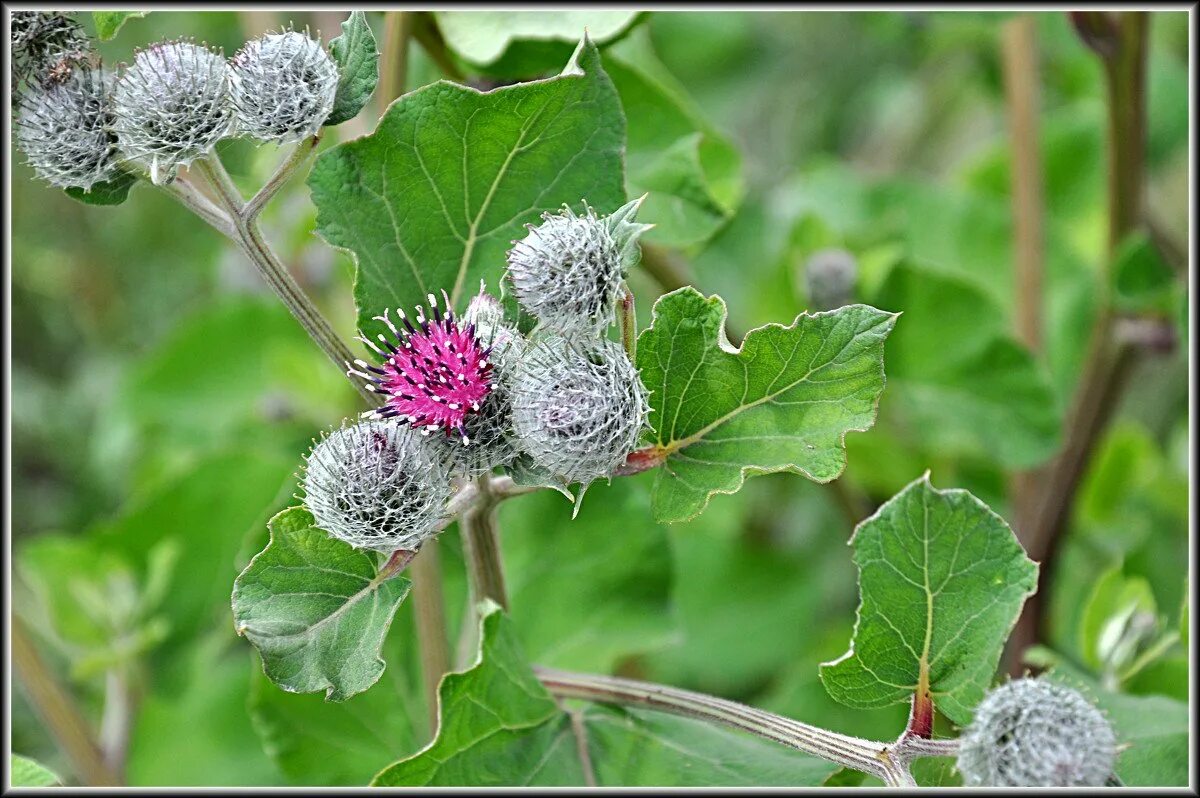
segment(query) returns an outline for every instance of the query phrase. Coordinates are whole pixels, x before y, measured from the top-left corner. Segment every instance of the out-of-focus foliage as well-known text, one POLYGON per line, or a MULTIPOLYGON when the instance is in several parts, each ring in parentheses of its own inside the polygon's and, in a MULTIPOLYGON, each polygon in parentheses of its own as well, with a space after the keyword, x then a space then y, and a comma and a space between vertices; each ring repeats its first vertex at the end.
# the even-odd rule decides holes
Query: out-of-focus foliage
MULTIPOLYGON (((1095 317, 1106 233, 1104 92, 1100 67, 1060 13, 1037 14, 1045 216, 1045 351, 1035 354, 1016 342, 1010 147, 1000 55, 1000 27, 1011 12, 702 12, 645 13, 591 30, 626 116, 625 191, 651 194, 638 219, 660 224, 646 239, 685 259, 697 289, 726 299, 733 335, 809 310, 803 270, 812 252, 838 246, 857 260, 855 299, 901 315, 885 350, 886 383, 873 429, 846 437, 849 464, 834 490, 785 473, 759 477, 686 523, 659 527, 651 516, 652 474, 593 487, 578 519, 556 493, 514 499, 500 510, 514 638, 532 662, 640 677, 735 698, 848 733, 890 739, 904 727, 905 707, 857 710, 833 702, 819 681, 816 664, 840 656, 851 636, 857 595, 846 503, 876 506, 931 468, 939 485, 967 488, 1011 521, 1008 481, 1014 471, 1043 463, 1055 450, 1095 317)), ((137 701, 126 777, 132 785, 362 784, 432 740, 413 640, 413 602, 402 605, 382 645, 388 666, 373 688, 338 706, 277 689, 235 635, 228 599, 233 578, 267 542, 267 518, 293 503, 294 473, 313 436, 360 409, 354 392, 281 307, 239 251, 151 186, 138 183, 121 206, 84 205, 39 182, 12 152, 12 515, 16 609, 97 727, 109 672, 127 676, 137 701)), ((1156 763, 1137 754, 1138 741, 1166 737, 1168 754, 1187 745, 1179 719, 1189 674, 1186 645, 1188 437, 1186 345, 1168 354, 1140 357, 1114 424, 1100 442, 1048 583, 1049 639, 1058 670, 1090 681, 1133 746, 1118 766, 1128 784, 1187 777, 1177 755, 1156 763)), ((1154 13, 1149 67, 1148 204, 1159 228, 1187 248, 1187 15, 1154 13)), ((318 239, 309 187, 298 178, 266 210, 265 235, 347 340, 356 326, 351 258, 318 239)), ((344 13, 160 11, 128 19, 97 47, 109 62, 131 61, 134 47, 185 34, 234 52, 245 40, 289 21, 337 37, 344 13)), ((578 39, 516 24, 478 46, 439 11, 436 19, 458 63, 479 86, 557 74, 578 39)), ((1125 309, 1164 315, 1185 334, 1187 307, 1157 251, 1139 238, 1125 243, 1113 287, 1125 309)), ((653 782, 679 720, 590 709, 593 746, 648 748, 644 771, 606 774, 614 783, 653 782)), ((77 775, 16 689, 12 747, 75 784, 77 775)), ((218 149, 247 193, 269 177, 282 151, 234 140, 218 149)), ((451 640, 461 624, 467 595, 456 532, 441 536, 451 640)), ((371 131, 382 109, 377 96, 358 117, 324 131, 323 149, 371 131)), ((419 45, 409 48, 408 90, 441 77, 419 45)), ((640 266, 631 275, 643 329, 659 291, 640 266)), ((930 760, 916 772, 922 783, 954 783, 950 769, 930 760)), ((385 56, 388 45, 382 12, 365 15, 385 56)), ((552 705, 537 723, 562 723, 552 705)))

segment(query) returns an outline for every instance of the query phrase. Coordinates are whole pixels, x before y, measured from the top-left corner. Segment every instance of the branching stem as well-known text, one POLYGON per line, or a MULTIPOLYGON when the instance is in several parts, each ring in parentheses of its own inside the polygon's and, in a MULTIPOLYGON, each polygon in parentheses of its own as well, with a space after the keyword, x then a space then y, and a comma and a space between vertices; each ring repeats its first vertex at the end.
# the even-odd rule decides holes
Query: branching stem
POLYGON ((878 777, 890 786, 916 786, 908 767, 913 759, 933 756, 953 756, 957 750, 957 741, 919 738, 905 731, 894 743, 876 742, 834 732, 732 701, 663 685, 609 676, 586 674, 534 667, 538 678, 551 693, 558 697, 643 707, 739 729, 847 767, 878 777))

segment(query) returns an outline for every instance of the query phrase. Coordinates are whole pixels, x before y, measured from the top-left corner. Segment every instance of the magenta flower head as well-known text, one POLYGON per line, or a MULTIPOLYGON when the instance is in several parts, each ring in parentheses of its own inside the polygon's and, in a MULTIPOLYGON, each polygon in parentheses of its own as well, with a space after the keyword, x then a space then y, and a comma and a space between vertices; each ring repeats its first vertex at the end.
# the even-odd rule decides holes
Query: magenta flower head
POLYGON ((385 397, 385 405, 363 415, 375 419, 394 418, 428 434, 435 431, 458 436, 464 445, 472 444, 467 427, 472 416, 479 413, 493 388, 493 368, 489 361, 490 347, 483 345, 477 336, 474 324, 464 323, 455 316, 443 291, 444 309, 439 309, 436 296, 429 294, 430 316, 420 306, 416 309, 415 324, 400 310, 396 311, 402 330, 390 317, 390 311, 376 318, 384 323, 391 335, 378 334, 375 342, 363 334, 358 337, 383 361, 377 366, 357 359, 347 372, 366 380, 366 388, 385 397))

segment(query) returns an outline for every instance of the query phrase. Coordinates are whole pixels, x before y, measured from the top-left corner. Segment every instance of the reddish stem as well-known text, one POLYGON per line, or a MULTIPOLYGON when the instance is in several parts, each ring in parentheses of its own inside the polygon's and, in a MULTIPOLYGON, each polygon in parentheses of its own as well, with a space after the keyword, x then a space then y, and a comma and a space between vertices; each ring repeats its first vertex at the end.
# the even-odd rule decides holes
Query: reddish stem
POLYGON ((918 737, 928 739, 932 737, 934 712, 934 705, 930 693, 926 691, 914 693, 907 730, 908 734, 918 737))
POLYGON ((629 476, 658 467, 667 460, 668 452, 659 446, 650 446, 636 450, 628 455, 625 462, 614 470, 613 475, 618 476, 629 476))

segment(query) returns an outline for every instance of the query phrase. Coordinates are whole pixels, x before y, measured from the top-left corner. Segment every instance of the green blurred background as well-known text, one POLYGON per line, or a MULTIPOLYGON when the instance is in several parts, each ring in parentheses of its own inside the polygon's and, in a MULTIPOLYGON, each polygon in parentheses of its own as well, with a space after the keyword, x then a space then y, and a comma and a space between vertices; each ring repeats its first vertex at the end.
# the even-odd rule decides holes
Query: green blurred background
MULTIPOLYGON (((509 502, 501 516, 514 617, 536 662, 634 675, 743 700, 840 731, 891 738, 903 727, 906 707, 867 713, 839 706, 824 694, 816 665, 845 651, 857 603, 844 495, 875 506, 930 467, 936 486, 968 488, 1009 518, 1011 473, 1046 461, 1058 443, 1058 420, 1077 380, 1106 251, 1105 110, 1100 62, 1079 41, 1063 13, 1036 14, 1045 213, 1046 350, 1028 365, 1046 391, 1020 419, 1049 418, 1048 425, 1010 429, 1003 408, 968 408, 953 401, 955 386, 987 386, 988 361, 936 368, 959 341, 982 331, 1008 341, 1014 321, 1010 148, 1001 48, 1006 13, 661 12, 642 15, 604 46, 630 119, 630 167, 656 153, 656 119, 641 110, 626 69, 658 70, 699 134, 740 154, 715 207, 711 236, 658 243, 702 291, 725 297, 734 331, 789 320, 808 307, 803 270, 810 254, 828 246, 845 247, 859 260, 858 300, 905 313, 887 350, 889 383, 875 430, 851 436, 844 492, 790 475, 759 476, 688 524, 657 528, 649 518, 646 475, 593 488, 577 521, 559 496, 532 496, 509 502)), ((127 777, 131 784, 361 784, 386 763, 421 746, 428 732, 411 641, 411 602, 404 604, 388 641, 390 670, 382 683, 335 712, 314 696, 286 696, 263 682, 247 646, 233 635, 228 598, 234 575, 265 540, 265 519, 293 501, 295 469, 312 436, 356 411, 356 395, 282 309, 242 255, 204 224, 145 184, 115 209, 78 204, 16 164, 12 184, 12 520, 16 611, 28 620, 48 661, 99 728, 114 673, 133 685, 127 777)), ((1085 480, 1049 596, 1055 654, 1103 679, 1106 663, 1090 647, 1087 614, 1102 582, 1151 620, 1142 647, 1179 623, 1187 566, 1187 346, 1142 359, 1085 480)), ((1188 243, 1188 15, 1155 12, 1150 37, 1147 157, 1148 206, 1158 228, 1186 251, 1188 243)), ((296 179, 263 218, 267 237, 342 333, 352 335, 352 263, 317 239, 307 188, 296 179)), ((244 40, 288 20, 336 36, 342 12, 157 12, 131 22, 101 50, 109 61, 129 60, 134 46, 188 34, 233 52, 244 40)), ((68 762, 17 689, 13 696, 13 748, 73 777, 68 762)), ((1178 644, 1119 686, 1130 692, 1187 698, 1187 659, 1178 644)), ((247 191, 267 177, 281 153, 236 141, 220 147, 230 170, 247 191)), ((466 592, 454 533, 442 537, 449 620, 458 626, 466 592)), ((469 71, 514 78, 505 62, 562 64, 571 45, 511 49, 497 66, 469 71)), ((1187 295, 1177 290, 1155 306, 1187 341, 1187 295)), ((357 119, 328 133, 322 147, 368 132, 381 109, 373 104, 357 119)), ((410 89, 439 77, 423 50, 413 45, 407 62, 410 89)), ((658 288, 638 278, 642 324, 658 288)), ((383 12, 368 13, 379 39, 384 37, 383 12)))

